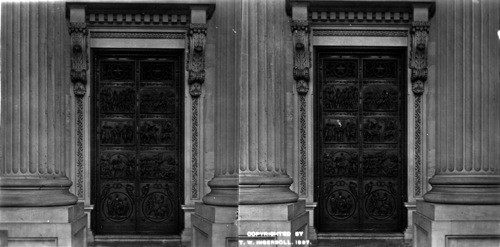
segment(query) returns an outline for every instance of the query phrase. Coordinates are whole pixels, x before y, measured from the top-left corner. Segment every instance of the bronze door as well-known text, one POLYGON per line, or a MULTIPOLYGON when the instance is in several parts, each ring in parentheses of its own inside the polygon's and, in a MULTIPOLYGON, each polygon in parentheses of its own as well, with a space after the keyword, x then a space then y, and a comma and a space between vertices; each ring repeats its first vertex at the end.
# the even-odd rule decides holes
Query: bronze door
POLYGON ((405 191, 403 172, 405 172, 403 151, 404 123, 403 119, 404 93, 403 52, 377 52, 373 50, 369 51, 347 53, 343 51, 335 52, 325 51, 317 53, 317 66, 315 122, 315 146, 316 192, 318 204, 317 223, 320 232, 375 232, 402 231, 403 221, 403 198, 405 191))
POLYGON ((172 234, 179 233, 182 221, 180 205, 182 198, 182 98, 182 53, 157 53, 146 56, 136 53, 98 53, 94 56, 93 111, 93 171, 94 231, 98 234, 172 234))

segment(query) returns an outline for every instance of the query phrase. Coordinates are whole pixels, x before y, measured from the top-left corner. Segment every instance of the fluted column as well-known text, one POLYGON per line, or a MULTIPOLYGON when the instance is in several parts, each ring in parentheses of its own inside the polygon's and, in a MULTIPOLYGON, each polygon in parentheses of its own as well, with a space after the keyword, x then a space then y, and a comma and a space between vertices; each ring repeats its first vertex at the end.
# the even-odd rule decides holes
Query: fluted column
POLYGON ((284 203, 297 201, 298 196, 289 189, 292 179, 286 174, 286 142, 291 140, 286 140, 286 125, 285 106, 287 93, 291 94, 294 85, 291 73, 287 71, 292 61, 290 49, 292 45, 288 19, 285 13, 285 0, 261 1, 240 0, 234 1, 220 0, 217 4, 216 21, 217 45, 216 110, 216 132, 215 177, 209 184, 212 190, 203 200, 206 204, 219 205, 284 203))
POLYGON ((289 21, 285 11, 285 0, 259 1, 242 0, 241 27, 239 39, 241 46, 239 54, 240 79, 238 85, 239 134, 238 138, 239 168, 239 204, 246 204, 288 203, 297 201, 298 196, 289 189, 292 182, 286 171, 286 143, 294 140, 286 140, 286 95, 294 90, 294 83, 291 73, 287 70, 293 61, 291 53, 292 44, 289 21))
POLYGON ((208 184, 212 191, 203 198, 203 202, 210 205, 231 206, 236 206, 238 203, 238 175, 237 130, 238 126, 237 115, 237 104, 238 100, 237 93, 237 82, 239 79, 238 59, 239 43, 237 43, 239 20, 241 13, 241 4, 237 1, 231 1, 221 0, 216 2, 217 10, 214 14, 217 29, 208 31, 215 33, 217 42, 216 47, 215 69, 216 67, 215 94, 215 148, 215 166, 214 177, 208 184))
POLYGON ((429 181, 433 189, 424 196, 425 201, 437 203, 476 204, 500 204, 500 171, 499 167, 500 153, 500 103, 499 99, 500 93, 499 75, 500 63, 500 43, 496 33, 500 25, 500 2, 492 0, 477 1, 471 0, 449 0, 445 1, 436 1, 437 54, 436 107, 437 111, 436 160, 436 172, 433 178, 429 181))
POLYGON ((0 192, 0 206, 50 206, 75 204, 78 199, 67 190, 73 184, 65 175, 71 158, 70 117, 71 105, 70 101, 71 85, 69 78, 69 38, 65 16, 65 4, 61 2, 23 2, 21 3, 2 3, 1 47, 2 61, 1 119, 0 192))

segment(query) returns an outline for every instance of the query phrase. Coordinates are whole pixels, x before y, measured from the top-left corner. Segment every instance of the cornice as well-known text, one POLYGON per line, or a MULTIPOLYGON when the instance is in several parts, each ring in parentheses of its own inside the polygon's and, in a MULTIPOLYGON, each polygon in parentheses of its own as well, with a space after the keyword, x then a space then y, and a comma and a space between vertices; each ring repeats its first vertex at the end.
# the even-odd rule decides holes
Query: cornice
POLYGON ((189 16, 191 9, 195 7, 206 7, 207 19, 211 18, 215 9, 215 0, 167 0, 163 1, 155 0, 147 0, 143 1, 139 0, 114 0, 101 1, 99 0, 77 1, 69 0, 66 4, 66 14, 69 18, 69 9, 73 6, 82 6, 85 8, 87 15, 94 14, 105 14, 103 15, 112 14, 120 14, 124 15, 129 14, 134 15, 138 14, 159 15, 185 15, 189 16))
POLYGON ((287 0, 287 14, 291 15, 291 10, 292 6, 301 5, 307 5, 309 12, 323 10, 342 11, 365 12, 369 11, 374 12, 411 12, 414 5, 428 5, 430 17, 432 17, 435 11, 435 4, 436 0, 338 0, 334 1, 328 0, 287 0))

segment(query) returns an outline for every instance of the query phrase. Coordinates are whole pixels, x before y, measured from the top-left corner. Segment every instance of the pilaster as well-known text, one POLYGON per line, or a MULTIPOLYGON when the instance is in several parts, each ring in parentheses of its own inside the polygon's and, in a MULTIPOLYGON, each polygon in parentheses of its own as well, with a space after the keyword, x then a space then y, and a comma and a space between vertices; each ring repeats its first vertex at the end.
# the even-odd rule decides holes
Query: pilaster
MULTIPOLYGON (((209 183, 211 190, 203 199, 204 204, 196 204, 196 213, 193 217, 194 241, 195 246, 203 245, 198 239, 203 232, 212 231, 207 236, 221 235, 227 241, 218 243, 224 245, 237 244, 236 240, 253 238, 246 233, 251 230, 293 231, 303 229, 307 235, 309 215, 305 210, 305 201, 297 202, 298 195, 290 190, 293 181, 287 173, 287 166, 294 158, 286 153, 291 149, 293 138, 288 138, 291 121, 287 121, 287 106, 294 89, 291 67, 287 61, 291 61, 293 55, 289 52, 292 44, 288 18, 285 11, 285 1, 251 1, 247 0, 229 1, 217 1, 216 24, 217 45, 216 50, 217 71, 216 75, 215 132, 215 176, 209 183), (234 210, 238 206, 238 216, 231 221, 238 226, 232 236, 227 233, 217 232, 219 223, 210 220, 201 214, 203 209, 221 212, 234 210), (290 212, 284 217, 266 219, 266 223, 262 224, 263 218, 258 215, 250 215, 251 212, 279 212, 290 212), (248 213, 245 217, 240 217, 240 213, 248 213), (208 230, 202 231, 200 227, 208 230)), ((215 246, 213 242, 206 238, 210 245, 215 246)), ((230 225, 230 221, 221 223, 230 225)))
POLYGON ((0 175, 0 207, 60 206, 76 204, 77 198, 67 190, 73 183, 66 177, 67 169, 66 165, 70 163, 69 132, 71 128, 69 119, 70 111, 70 94, 69 75, 64 66, 69 50, 65 48, 69 40, 64 13, 64 3, 26 3, 5 3, 2 7, 2 100, 1 123, 2 137, 0 175))
MULTIPOLYGON (((496 1, 451 0, 436 2, 435 29, 436 37, 429 37, 436 41, 436 81, 435 90, 436 128, 435 135, 436 160, 435 175, 428 181, 432 186, 431 190, 423 196, 424 201, 417 201, 417 209, 413 216, 414 228, 414 246, 497 246, 500 242, 499 215, 495 214, 500 203, 500 171, 498 166, 500 141, 498 128, 500 119, 498 95, 500 91, 498 68, 500 64, 500 43, 496 34, 500 20, 500 3, 496 1)), ((420 87, 419 81, 426 76, 425 72, 417 68, 412 75, 412 82, 416 81, 417 94, 420 87)), ((418 33, 425 34, 425 25, 419 25, 412 30, 418 38, 418 33)))
POLYGON ((67 177, 71 160, 71 132, 72 128, 71 113, 71 89, 70 78, 81 81, 81 75, 76 71, 70 74, 66 67, 69 62, 70 42, 65 15, 65 4, 61 2, 24 2, 20 3, 2 3, 2 38, 1 42, 2 52, 1 128, 0 195, 0 229, 8 231, 8 245, 39 246, 84 246, 87 220, 83 210, 83 204, 76 204, 78 198, 68 191, 72 183, 67 177))
POLYGON ((435 203, 460 204, 500 204, 500 170, 498 166, 500 139, 500 132, 499 128, 500 120, 498 94, 500 90, 499 82, 499 75, 497 69, 500 64, 500 44, 495 32, 498 28, 500 9, 500 4, 496 1, 483 1, 462 0, 458 1, 439 1, 437 7, 436 23, 437 33, 437 68, 438 74, 436 92, 437 123, 436 150, 437 158, 435 175, 429 182, 433 188, 424 197, 425 201, 435 203))
POLYGON ((290 82, 290 74, 287 74, 287 60, 291 58, 286 51, 291 43, 288 25, 289 21, 285 11, 285 1, 241 1, 241 30, 238 41, 242 44, 239 54, 239 68, 241 76, 238 82, 239 90, 238 104, 239 118, 238 148, 239 162, 239 205, 254 204, 292 203, 297 201, 298 195, 290 190, 290 186, 293 180, 288 176, 286 168, 287 161, 286 152, 287 145, 291 140, 286 139, 286 95, 291 93, 293 86, 290 82))
POLYGON ((238 63, 236 55, 239 49, 239 43, 237 43, 238 29, 234 28, 238 26, 238 18, 241 13, 238 1, 226 1, 222 0, 216 2, 218 10, 215 14, 215 20, 217 28, 214 31, 217 42, 215 49, 215 68, 214 95, 215 101, 214 118, 215 132, 214 177, 208 183, 212 191, 203 197, 203 202, 208 205, 228 207, 236 207, 238 203, 238 194, 237 131, 238 121, 234 121, 237 116, 237 99, 238 63))

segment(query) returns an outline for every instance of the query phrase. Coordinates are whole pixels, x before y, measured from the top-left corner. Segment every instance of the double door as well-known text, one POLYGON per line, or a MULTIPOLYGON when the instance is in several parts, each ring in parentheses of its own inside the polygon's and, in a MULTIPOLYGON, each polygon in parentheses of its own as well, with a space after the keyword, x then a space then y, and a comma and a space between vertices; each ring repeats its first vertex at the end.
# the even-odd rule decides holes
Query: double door
POLYGON ((315 114, 315 147, 316 193, 319 206, 317 213, 317 225, 320 232, 378 232, 401 231, 403 223, 404 167, 403 143, 404 131, 403 111, 404 103, 404 91, 403 54, 398 52, 356 51, 351 52, 339 51, 319 51, 317 55, 317 68, 315 114))
POLYGON ((174 234, 179 232, 182 220, 180 205, 182 198, 182 135, 183 131, 182 120, 182 53, 168 53, 158 52, 154 54, 113 52, 109 53, 97 53, 94 57, 93 86, 93 175, 94 231, 99 234, 174 234))

